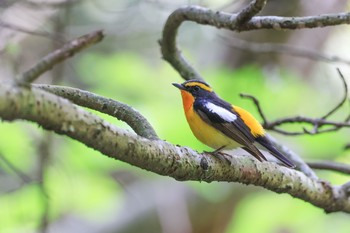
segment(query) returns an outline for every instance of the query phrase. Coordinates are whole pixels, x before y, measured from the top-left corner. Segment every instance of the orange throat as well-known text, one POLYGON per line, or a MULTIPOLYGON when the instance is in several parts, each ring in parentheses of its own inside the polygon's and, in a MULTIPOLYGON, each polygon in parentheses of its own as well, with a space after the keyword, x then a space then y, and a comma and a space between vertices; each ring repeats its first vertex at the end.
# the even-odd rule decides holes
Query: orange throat
POLYGON ((181 89, 181 94, 183 102, 183 106, 186 113, 191 107, 192 107, 194 102, 194 98, 189 92, 182 90, 181 89))

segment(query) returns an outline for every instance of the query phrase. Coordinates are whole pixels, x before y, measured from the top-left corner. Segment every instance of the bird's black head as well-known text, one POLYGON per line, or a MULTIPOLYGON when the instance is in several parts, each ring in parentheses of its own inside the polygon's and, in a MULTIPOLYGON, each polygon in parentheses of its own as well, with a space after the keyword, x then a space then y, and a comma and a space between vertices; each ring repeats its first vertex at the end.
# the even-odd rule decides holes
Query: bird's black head
POLYGON ((204 97, 210 95, 214 93, 211 87, 206 83, 200 80, 190 80, 181 84, 173 83, 173 85, 183 91, 185 91, 189 93, 194 97, 204 97))

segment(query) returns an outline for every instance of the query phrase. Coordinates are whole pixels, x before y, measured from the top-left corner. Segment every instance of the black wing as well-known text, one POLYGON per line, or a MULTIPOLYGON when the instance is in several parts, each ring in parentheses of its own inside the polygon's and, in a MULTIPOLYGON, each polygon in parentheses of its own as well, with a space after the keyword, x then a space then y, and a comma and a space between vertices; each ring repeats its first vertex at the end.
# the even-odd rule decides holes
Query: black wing
POLYGON ((197 99, 194 104, 194 109, 198 114, 204 121, 218 130, 230 138, 242 145, 244 149, 250 153, 256 158, 260 161, 265 160, 266 162, 266 159, 262 153, 258 150, 254 144, 255 140, 254 136, 251 134, 250 130, 239 116, 239 115, 232 110, 232 106, 230 104, 223 101, 209 102, 206 100, 197 99), (210 103, 216 106, 218 110, 225 109, 222 111, 214 111, 210 107, 210 103), (228 113, 232 114, 236 117, 229 117, 223 114, 224 110, 228 110, 228 113), (233 120, 228 120, 231 118, 233 120))

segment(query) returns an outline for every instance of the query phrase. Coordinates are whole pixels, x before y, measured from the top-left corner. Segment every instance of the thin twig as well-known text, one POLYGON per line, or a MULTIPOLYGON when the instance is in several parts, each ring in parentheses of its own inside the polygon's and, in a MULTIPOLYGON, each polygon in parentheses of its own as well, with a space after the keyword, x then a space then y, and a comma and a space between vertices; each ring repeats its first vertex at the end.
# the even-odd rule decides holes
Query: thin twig
POLYGON ((267 119, 264 114, 259 102, 257 98, 253 96, 248 94, 240 93, 240 97, 245 98, 251 99, 254 103, 257 109, 259 114, 261 117, 263 121, 263 126, 268 125, 268 123, 267 119))
POLYGON ((48 199, 48 193, 46 185, 46 179, 47 169, 51 154, 52 142, 52 133, 50 132, 45 132, 41 139, 40 140, 38 146, 38 165, 39 163, 38 172, 38 180, 40 180, 39 186, 40 190, 41 198, 43 205, 43 210, 41 214, 39 226, 39 229, 41 233, 46 233, 48 230, 49 223, 50 203, 48 199))
MULTIPOLYGON (((317 176, 307 164, 295 153, 288 148, 282 145, 278 144, 274 138, 271 135, 267 134, 266 135, 276 148, 291 160, 296 165, 297 169, 301 171, 308 176, 313 178, 317 178, 317 176)), ((269 123, 268 122, 257 98, 251 95, 241 93, 240 96, 243 98, 247 98, 252 100, 257 108, 259 114, 263 120, 263 127, 266 128, 266 127, 269 123)))
MULTIPOLYGON (((70 15, 70 13, 72 5, 70 4, 66 4, 64 10, 63 15, 59 14, 54 17, 53 18, 53 26, 54 36, 57 38, 65 38, 68 36, 66 35, 67 29, 67 25, 69 25, 70 15)), ((65 67, 65 63, 61 63, 63 64, 57 66, 51 73, 52 78, 51 79, 51 84, 55 84, 56 85, 60 83, 63 79, 65 67)), ((52 41, 51 46, 52 47, 51 51, 54 51, 58 49, 63 44, 57 44, 57 41, 52 41)))
MULTIPOLYGON (((45 132, 41 137, 37 146, 38 156, 38 162, 39 166, 38 171, 38 176, 41 181, 39 184, 40 192, 40 198, 43 206, 39 222, 38 229, 39 233, 45 233, 49 232, 50 220, 49 216, 51 211, 51 204, 49 198, 49 191, 47 187, 47 171, 50 160, 51 159, 53 150, 52 149, 54 142, 53 134, 50 132, 45 132)), ((69 23, 71 4, 67 4, 63 6, 65 7, 63 16, 59 15, 53 18, 54 24, 54 36, 57 38, 66 37, 66 27, 69 23)), ((63 63, 55 68, 51 73, 52 77, 51 80, 52 84, 56 84, 60 82, 63 78, 65 63, 63 63)), ((56 41, 52 41, 52 52, 58 48, 56 41)))
POLYGON ((220 36, 223 40, 225 42, 231 47, 241 50, 248 51, 256 53, 274 53, 283 54, 291 56, 295 56, 305 58, 312 60, 316 60, 332 63, 342 63, 350 66, 350 60, 345 59, 338 56, 334 56, 328 55, 312 50, 305 48, 297 47, 284 44, 268 43, 260 43, 248 41, 237 38, 233 38, 226 36, 220 36))
POLYGON ((66 44, 61 48, 49 54, 27 71, 25 72, 19 81, 22 82, 28 83, 32 82, 45 72, 53 68, 53 66, 63 61, 72 56, 78 52, 102 40, 104 36, 102 31, 100 30, 85 35, 78 38, 66 44))
MULTIPOLYGON (((312 131, 308 130, 304 127, 303 126, 302 131, 289 131, 283 130, 277 127, 269 128, 270 127, 265 128, 268 129, 283 135, 289 136, 293 136, 308 135, 312 135, 325 133, 334 132, 340 130, 343 126, 335 126, 330 128, 324 129, 317 129, 317 131, 312 131)), ((305 123, 303 122, 297 122, 300 123, 305 123)))
POLYGON ((305 135, 305 132, 303 131, 292 132, 280 129, 280 128, 275 127, 273 128, 266 127, 264 128, 278 133, 283 135, 290 136, 294 136, 305 135))
POLYGON ((288 123, 306 123, 312 125, 318 124, 320 126, 318 127, 329 125, 329 126, 344 127, 350 127, 350 123, 346 122, 341 122, 331 121, 319 118, 312 118, 300 116, 295 116, 293 117, 288 117, 279 119, 272 122, 270 122, 265 126, 269 129, 273 129, 277 126, 279 126, 288 123))
POLYGON ((340 103, 339 104, 335 106, 335 108, 330 111, 325 115, 322 117, 321 118, 321 119, 325 119, 332 115, 335 112, 345 103, 348 97, 348 88, 347 83, 344 77, 339 68, 336 68, 336 69, 338 73, 340 78, 341 78, 343 86, 344 86, 344 96, 340 103))
POLYGON ((24 173, 14 165, 4 156, 0 152, 0 161, 1 159, 3 163, 19 177, 23 183, 24 184, 31 183, 32 181, 32 180, 29 176, 24 173))
POLYGON ((93 93, 75 88, 59 86, 51 85, 33 84, 32 86, 38 87, 44 90, 67 99, 78 105, 92 109, 112 116, 127 123, 137 134, 143 137, 150 139, 159 139, 155 131, 152 126, 145 117, 136 110, 128 105, 109 98, 107 98, 94 94, 93 93))
POLYGON ((338 130, 343 127, 350 127, 350 123, 346 122, 350 119, 347 118, 344 122, 336 122, 318 118, 311 118, 299 116, 284 118, 270 122, 267 119, 265 115, 257 98, 251 95, 241 93, 240 95, 241 97, 251 99, 255 105, 263 121, 262 125, 265 129, 272 130, 281 134, 286 135, 294 136, 306 134, 315 134, 315 133, 308 131, 304 128, 303 131, 297 132, 293 132, 285 131, 276 127, 289 123, 305 123, 313 125, 317 125, 320 127, 325 125, 334 126, 334 127, 322 130, 318 129, 316 133, 322 133, 334 131, 338 130))
POLYGON ((350 165, 345 164, 337 162, 331 161, 314 161, 310 162, 307 162, 307 163, 311 168, 315 169, 324 170, 328 170, 350 175, 350 165))
POLYGON ((40 1, 26 0, 25 3, 26 4, 31 7, 40 8, 59 8, 72 7, 82 1, 83 0, 74 0, 56 1, 40 1))
POLYGON ((245 94, 241 94, 241 97, 248 98, 252 100, 256 106, 260 115, 263 120, 263 127, 266 129, 271 130, 284 135, 294 136, 301 135, 309 134, 311 135, 324 133, 337 131, 342 128, 346 128, 350 127, 350 114, 341 122, 327 120, 328 116, 329 117, 342 107, 346 101, 348 96, 348 87, 344 77, 338 68, 337 69, 343 84, 344 88, 344 96, 339 104, 338 104, 326 114, 320 118, 312 118, 300 116, 289 117, 283 118, 273 121, 268 121, 263 112, 259 102, 255 96, 245 94), (277 127, 288 123, 299 123, 312 125, 314 129, 309 130, 303 127, 301 131, 292 132, 281 129, 277 127), (320 129, 324 126, 331 126, 330 128, 320 129))
POLYGON ((6 22, 0 21, 0 27, 6 28, 9 29, 23 33, 31 35, 36 36, 47 38, 51 40, 57 40, 57 38, 53 35, 50 33, 43 31, 35 31, 27 29, 17 25, 11 24, 6 22))

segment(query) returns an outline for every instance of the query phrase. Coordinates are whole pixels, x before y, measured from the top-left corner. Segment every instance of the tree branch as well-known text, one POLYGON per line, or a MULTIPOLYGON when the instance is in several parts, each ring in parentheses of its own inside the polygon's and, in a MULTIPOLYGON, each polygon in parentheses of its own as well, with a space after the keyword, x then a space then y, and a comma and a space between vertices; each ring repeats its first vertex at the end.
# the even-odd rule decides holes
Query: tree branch
POLYGON ((273 145, 275 147, 282 153, 286 156, 296 165, 296 169, 302 172, 307 176, 314 179, 318 179, 317 175, 316 174, 304 160, 297 154, 285 146, 284 146, 276 141, 277 140, 270 135, 271 134, 266 134, 266 135, 273 145))
MULTIPOLYGON (((158 174, 172 177, 178 180, 191 180, 211 182, 216 181, 239 182, 263 187, 278 193, 288 193, 292 196, 306 201, 329 212, 341 211, 350 213, 349 185, 337 186, 321 181, 309 174, 309 177, 303 173, 268 162, 259 162, 249 157, 241 157, 233 156, 228 164, 210 155, 199 153, 188 148, 176 146, 161 140, 150 140, 116 127, 65 99, 70 98, 77 103, 80 103, 77 96, 85 96, 81 105, 85 104, 86 99, 91 98, 95 103, 99 101, 98 97, 81 91, 71 90, 72 97, 67 96, 63 98, 33 86, 16 84, 8 84, 2 83, 0 87, 0 118, 8 121, 22 119, 38 123, 42 127, 60 134, 66 135, 100 152, 105 155, 158 174)), ((195 78, 201 79, 200 75, 187 63, 176 46, 176 36, 179 26, 186 20, 192 21, 202 24, 233 30, 252 30, 265 28, 286 29, 321 27, 350 22, 350 14, 324 15, 312 17, 250 17, 260 11, 259 8, 245 8, 248 13, 240 13, 244 20, 250 20, 240 25, 236 22, 238 14, 228 14, 220 12, 214 12, 204 8, 196 7, 187 7, 175 11, 168 19, 163 31, 163 38, 161 42, 163 57, 173 65, 185 79, 195 78)), ((100 31, 95 33, 96 37, 91 34, 86 36, 92 40, 82 37, 77 39, 46 57, 31 69, 26 72, 20 81, 31 82, 43 73, 88 45, 98 42, 104 37, 100 31)), ((104 98, 102 104, 90 108, 104 109, 104 103, 111 104, 104 98)), ((257 0, 254 4, 264 2, 257 0)), ((61 89, 60 94, 64 96, 61 89)))
POLYGON ((39 226, 39 232, 44 233, 48 232, 49 221, 49 217, 51 206, 49 200, 47 186, 46 182, 47 174, 47 170, 52 154, 51 147, 52 149, 52 136, 51 132, 45 132, 45 134, 38 140, 40 140, 37 146, 38 158, 38 172, 37 176, 40 181, 39 186, 40 194, 43 207, 43 210, 41 214, 39 226))
POLYGON ((260 12, 266 4, 267 0, 254 0, 239 12, 236 17, 236 23, 238 26, 242 25, 248 21, 254 16, 260 12))
POLYGON ((350 193, 350 181, 344 184, 340 187, 349 197, 350 193))
POLYGON ((246 31, 264 29, 271 29, 280 30, 284 29, 288 30, 299 29, 323 27, 350 23, 350 13, 326 14, 316 16, 302 17, 288 17, 266 16, 255 16, 245 23, 240 25, 237 20, 237 15, 245 15, 245 13, 231 14, 218 11, 213 11, 209 9, 197 6, 187 6, 175 10, 168 18, 164 26, 163 31, 162 38, 160 42, 163 58, 171 64, 175 70, 177 70, 185 80, 192 79, 203 79, 189 64, 182 55, 176 44, 176 38, 178 29, 183 22, 190 21, 205 25, 210 25, 220 29, 222 28, 234 31, 246 31))
POLYGON ((259 114, 261 117, 263 121, 263 123, 264 129, 266 125, 269 124, 267 118, 266 118, 264 113, 257 98, 253 96, 248 94, 240 93, 240 97, 243 98, 251 99, 255 105, 259 114))
POLYGON ((322 117, 320 118, 323 119, 327 119, 329 117, 342 107, 345 103, 348 97, 348 88, 347 83, 344 77, 339 68, 337 68, 337 73, 338 71, 339 76, 341 79, 344 89, 344 95, 341 101, 332 109, 326 114, 322 117))
POLYGON ((6 28, 9 29, 23 33, 30 34, 30 35, 42 37, 47 38, 53 40, 58 40, 52 34, 44 31, 39 31, 29 30, 20 26, 12 24, 6 22, 0 21, 0 27, 6 28))
POLYGON ((340 63, 350 65, 350 60, 337 56, 324 54, 317 51, 307 49, 307 48, 291 46, 291 45, 271 43, 260 43, 248 41, 236 38, 230 38, 226 35, 223 39, 229 46, 239 50, 243 50, 252 52, 257 53, 272 53, 283 54, 291 56, 295 56, 317 61, 322 61, 332 63, 340 63))
POLYGON ((141 115, 138 111, 128 105, 125 104, 112 99, 103 97, 92 93, 75 88, 59 86, 38 84, 33 84, 34 87, 37 87, 49 92, 67 99, 78 105, 85 107, 107 114, 127 123, 138 135, 150 139, 158 139, 158 137, 152 126, 145 117, 141 115))
MULTIPOLYGON (((284 146, 279 144, 271 135, 267 135, 272 143, 277 148, 292 161, 296 165, 297 169, 301 171, 308 176, 312 178, 317 178, 317 176, 313 170, 295 153, 288 148, 284 146)), ((262 125, 266 130, 266 126, 270 124, 265 116, 265 115, 262 109, 258 100, 258 99, 251 95, 241 93, 239 97, 251 99, 255 105, 259 114, 261 117, 263 121, 262 125)))
POLYGON ((32 178, 27 175, 10 162, 1 152, 0 154, 0 161, 1 161, 11 170, 20 178, 23 184, 25 184, 33 182, 32 178))
POLYGON ((312 118, 300 116, 282 118, 271 122, 267 120, 258 100, 254 96, 246 94, 240 94, 241 97, 251 99, 255 105, 259 113, 263 120, 263 128, 270 130, 286 135, 291 135, 293 136, 307 134, 313 134, 311 135, 329 132, 336 131, 342 128, 350 127, 350 114, 341 122, 325 120, 329 117, 342 107, 345 103, 348 98, 348 87, 344 77, 337 67, 337 71, 342 81, 344 88, 344 95, 340 102, 336 106, 323 116, 319 118, 312 118), (290 132, 282 130, 276 127, 289 123, 300 123, 309 124, 313 126, 313 130, 311 131, 303 127, 303 131, 294 132, 290 132), (319 129, 324 126, 333 126, 326 129, 319 129))
POLYGON ((54 131, 59 134, 64 134, 112 158, 120 160, 158 174, 172 177, 178 180, 193 180, 210 182, 217 181, 237 182, 261 186, 278 193, 288 193, 294 197, 304 200, 329 212, 342 211, 350 213, 350 200, 343 189, 315 179, 309 178, 303 173, 268 162, 259 162, 251 158, 233 156, 230 165, 207 154, 200 154, 188 148, 176 146, 160 140, 149 140, 112 125, 98 117, 60 97, 34 87, 17 86, 3 83, 0 87, 0 117, 4 120, 12 121, 18 119, 23 119, 35 122, 46 129, 54 131))
POLYGON ((311 168, 323 170, 328 170, 337 172, 345 174, 350 174, 350 165, 345 164, 337 162, 331 161, 313 161, 311 162, 307 162, 307 163, 311 168))
POLYGON ((71 7, 74 5, 75 5, 82 1, 80 0, 74 0, 50 1, 40 1, 30 0, 26 0, 25 4, 29 5, 27 6, 38 8, 38 7, 45 8, 56 8, 71 7))
POLYGON ((350 127, 350 124, 345 122, 340 122, 330 121, 318 118, 312 118, 300 116, 297 116, 293 117, 288 117, 284 118, 268 123, 266 126, 267 129, 273 129, 277 126, 279 126, 286 123, 306 123, 312 125, 318 124, 320 128, 320 126, 325 126, 327 125, 339 127, 350 127))
MULTIPOLYGON (((161 41, 161 49, 164 59, 168 61, 180 74, 185 79, 203 79, 189 64, 182 55, 176 44, 176 38, 178 29, 184 21, 192 21, 199 24, 215 26, 215 27, 228 29, 234 31, 241 31, 272 28, 275 29, 295 29, 321 27, 349 23, 350 21, 350 13, 331 14, 308 17, 276 17, 272 16, 252 17, 262 10, 266 2, 261 0, 255 0, 237 14, 229 14, 221 12, 215 12, 205 8, 194 6, 190 6, 178 9, 169 16, 163 30, 163 37, 161 41)), ((252 96, 243 96, 248 97, 254 101, 264 122, 264 126, 268 128, 269 124, 260 107, 257 99, 252 96)), ((304 169, 306 173, 312 177, 316 177, 315 173, 299 158, 295 156, 298 161, 300 166, 304 169)), ((276 132, 284 133, 281 129, 273 128, 276 132)), ((331 122, 319 122, 325 125, 331 122)), ((284 148, 276 144, 277 147, 284 148)))
POLYGON ((28 83, 32 82, 45 72, 53 68, 53 66, 63 61, 68 58, 74 56, 78 52, 102 40, 104 36, 102 30, 87 34, 69 42, 59 49, 49 54, 27 71, 23 74, 19 81, 28 83))

